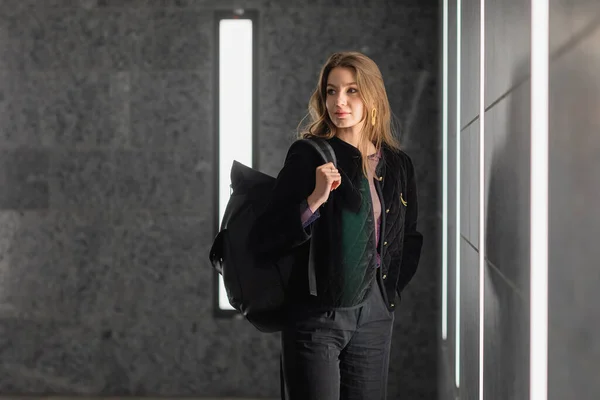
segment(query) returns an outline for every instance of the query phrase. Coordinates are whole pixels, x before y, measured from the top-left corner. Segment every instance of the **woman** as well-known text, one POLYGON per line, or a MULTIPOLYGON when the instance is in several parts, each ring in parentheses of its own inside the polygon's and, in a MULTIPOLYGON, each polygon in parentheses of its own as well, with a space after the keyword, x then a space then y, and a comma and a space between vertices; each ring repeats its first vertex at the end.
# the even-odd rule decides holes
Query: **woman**
POLYGON ((290 148, 272 194, 271 201, 252 229, 257 248, 263 252, 279 252, 310 247, 310 251, 299 251, 298 263, 291 274, 289 322, 282 332, 282 391, 285 398, 292 400, 385 399, 396 293, 400 294, 416 272, 423 238, 417 230, 417 193, 413 165, 409 157, 401 151, 392 133, 390 108, 381 73, 372 59, 356 51, 332 54, 322 69, 317 87, 310 100, 309 107, 312 120, 301 138, 319 137, 326 139, 334 150, 338 161, 337 168, 331 163, 324 164, 316 151, 302 141, 296 141, 290 148), (316 294, 309 291, 307 268, 309 262, 314 264, 316 272, 316 294))

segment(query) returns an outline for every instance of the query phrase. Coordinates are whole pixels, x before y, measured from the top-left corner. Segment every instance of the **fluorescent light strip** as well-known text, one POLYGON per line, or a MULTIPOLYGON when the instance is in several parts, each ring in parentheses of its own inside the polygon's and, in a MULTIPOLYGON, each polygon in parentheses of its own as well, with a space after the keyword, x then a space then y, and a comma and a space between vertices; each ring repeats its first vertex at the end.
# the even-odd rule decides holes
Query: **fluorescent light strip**
POLYGON ((442 259, 442 339, 447 340, 448 320, 448 61, 448 0, 443 0, 443 94, 442 139, 443 143, 442 186, 442 259))
MULTIPOLYGON (((248 166, 252 166, 252 79, 253 75, 252 64, 253 60, 252 21, 247 19, 222 19, 219 26, 219 195, 219 221, 221 221, 230 195, 230 170, 234 159, 248 166), (235 112, 231 109, 235 104, 235 112)), ((221 275, 220 279, 219 292, 219 305, 221 309, 234 309, 229 304, 221 275)))
POLYGON ((548 394, 548 164, 549 74, 549 7, 548 0, 532 0, 531 17, 531 127, 531 204, 530 213, 531 217, 530 260, 531 268, 530 289, 530 400, 547 400, 548 394))
POLYGON ((485 281, 485 220, 485 150, 485 6, 486 0, 480 0, 480 100, 479 109, 480 121, 479 144, 479 250, 479 266, 480 270, 479 283, 479 399, 484 400, 484 331, 485 281))
POLYGON ((456 85, 457 89, 456 106, 456 141, 457 145, 456 152, 457 155, 456 160, 456 258, 456 312, 455 327, 456 331, 455 344, 455 378, 456 388, 460 387, 460 364, 461 360, 460 333, 460 325, 461 321, 460 314, 461 292, 460 294, 461 284, 461 266, 460 262, 461 232, 461 215, 460 211, 461 205, 461 178, 460 176, 461 170, 460 166, 461 162, 461 46, 461 32, 462 28, 461 7, 461 0, 457 0, 457 64, 456 85))

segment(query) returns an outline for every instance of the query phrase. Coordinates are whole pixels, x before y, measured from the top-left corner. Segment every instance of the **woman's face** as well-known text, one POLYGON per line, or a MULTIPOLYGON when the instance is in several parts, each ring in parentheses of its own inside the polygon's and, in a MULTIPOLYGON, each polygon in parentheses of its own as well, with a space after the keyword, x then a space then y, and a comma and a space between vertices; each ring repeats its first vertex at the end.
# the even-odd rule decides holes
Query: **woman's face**
POLYGON ((351 130, 357 129, 359 132, 362 127, 361 123, 364 113, 364 106, 358 91, 358 87, 355 80, 355 74, 353 70, 345 67, 336 67, 330 71, 327 82, 326 95, 326 106, 328 114, 331 120, 338 129, 351 130))

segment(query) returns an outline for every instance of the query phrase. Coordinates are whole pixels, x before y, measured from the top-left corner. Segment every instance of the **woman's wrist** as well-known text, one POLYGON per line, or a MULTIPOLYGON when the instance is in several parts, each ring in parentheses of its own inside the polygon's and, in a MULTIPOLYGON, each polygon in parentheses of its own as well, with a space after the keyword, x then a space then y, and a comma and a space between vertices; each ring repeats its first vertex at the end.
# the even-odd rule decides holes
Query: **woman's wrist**
POLYGON ((313 213, 323 204, 323 201, 320 200, 315 198, 314 194, 312 194, 307 198, 307 202, 308 206, 313 213))

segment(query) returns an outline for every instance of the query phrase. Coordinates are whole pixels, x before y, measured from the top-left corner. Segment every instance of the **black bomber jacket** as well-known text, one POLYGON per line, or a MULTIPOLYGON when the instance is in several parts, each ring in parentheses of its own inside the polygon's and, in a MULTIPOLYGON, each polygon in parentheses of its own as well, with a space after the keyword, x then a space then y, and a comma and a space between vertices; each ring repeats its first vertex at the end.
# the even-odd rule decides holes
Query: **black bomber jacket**
POLYGON ((269 205, 261 213, 252 229, 252 236, 257 242, 253 244, 259 252, 287 251, 296 248, 300 249, 298 263, 294 268, 291 291, 297 302, 326 307, 345 307, 357 305, 365 298, 370 287, 376 282, 382 290, 389 310, 393 312, 399 301, 394 300, 396 293, 401 294, 416 272, 422 247, 422 236, 417 230, 418 206, 414 167, 410 158, 402 151, 383 146, 379 163, 376 169, 375 185, 381 202, 381 230, 378 250, 375 245, 375 225, 368 182, 362 171, 362 160, 358 148, 336 137, 327 140, 335 151, 341 176, 341 184, 319 209, 320 217, 306 229, 301 226, 300 205, 312 192, 315 186, 315 168, 324 163, 314 149, 301 141, 294 142, 288 151, 284 165, 278 176, 269 205), (307 266, 310 258, 315 264, 317 284, 317 297, 309 295, 307 266), (381 267, 377 268, 377 250, 381 257, 381 267), (310 257, 308 249, 311 239, 312 244, 310 257))

